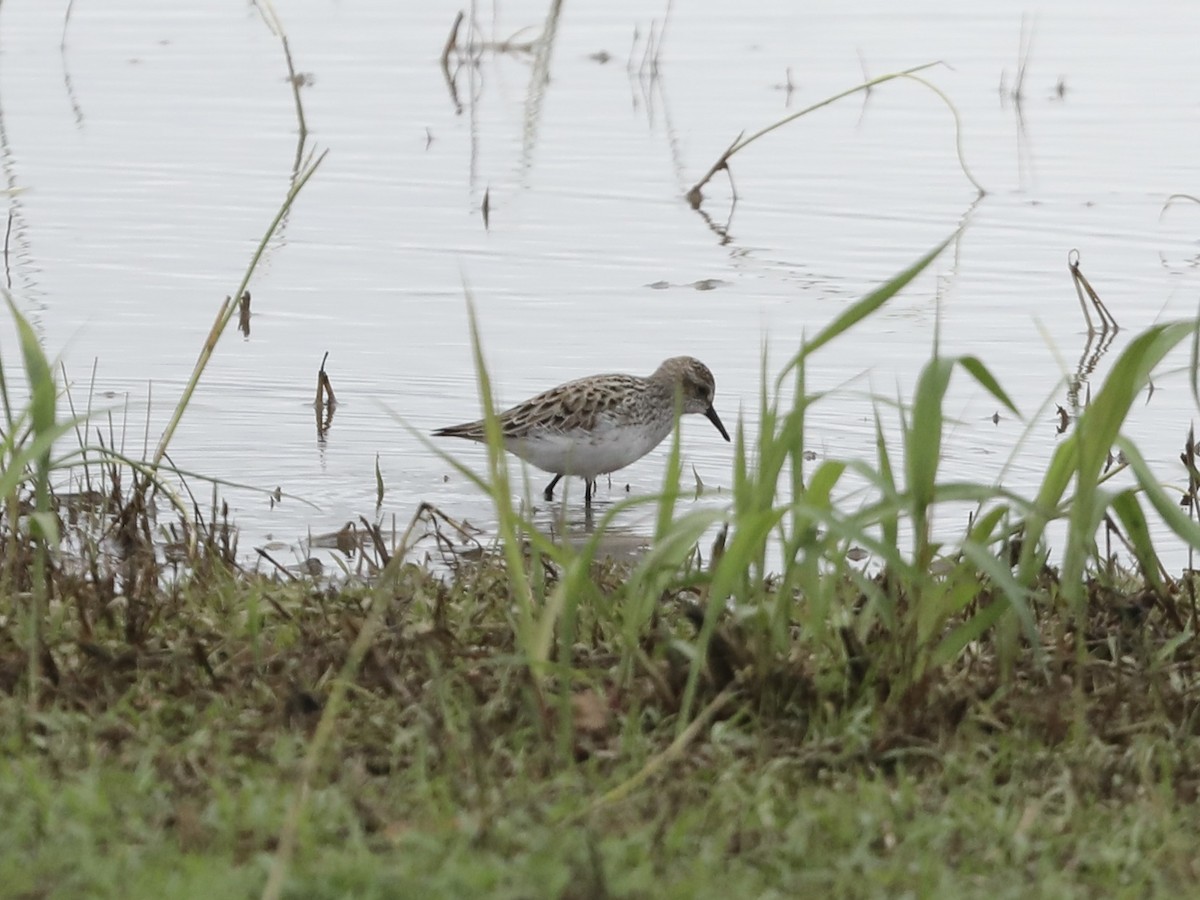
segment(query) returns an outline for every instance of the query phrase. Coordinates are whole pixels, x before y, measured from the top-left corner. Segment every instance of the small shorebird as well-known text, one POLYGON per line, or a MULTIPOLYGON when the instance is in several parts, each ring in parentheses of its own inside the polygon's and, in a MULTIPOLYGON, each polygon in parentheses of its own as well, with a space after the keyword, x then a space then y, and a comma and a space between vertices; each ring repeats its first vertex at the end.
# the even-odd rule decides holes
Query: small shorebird
MULTIPOLYGON (((710 370, 696 358, 684 356, 667 359, 648 377, 619 374, 595 375, 571 381, 542 393, 497 415, 506 450, 554 476, 544 491, 545 500, 553 501, 553 490, 565 474, 585 478, 585 503, 590 505, 594 481, 598 475, 610 473, 636 461, 660 444, 674 426, 677 391, 685 414, 704 414, 728 442, 730 438, 713 406, 715 382, 710 370)), ((481 420, 436 430, 433 435, 465 438, 479 442, 486 442, 485 423, 481 420)))

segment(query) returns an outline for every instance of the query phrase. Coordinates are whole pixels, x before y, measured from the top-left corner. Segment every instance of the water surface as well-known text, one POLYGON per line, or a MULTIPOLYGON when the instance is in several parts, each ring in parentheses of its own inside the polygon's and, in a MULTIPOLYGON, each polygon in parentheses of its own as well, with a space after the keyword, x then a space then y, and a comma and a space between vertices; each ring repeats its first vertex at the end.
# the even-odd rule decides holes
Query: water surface
MULTIPOLYGON (((509 404, 569 378, 602 371, 651 372, 667 355, 695 354, 715 371, 722 417, 754 424, 762 349, 777 366, 848 304, 966 223, 961 239, 909 291, 813 360, 811 388, 850 387, 813 411, 811 445, 823 457, 873 454, 871 393, 908 399, 937 334, 943 352, 984 358, 1032 422, 1021 423, 965 379, 955 383, 945 477, 996 480, 1030 493, 1057 441, 1053 408, 1085 349, 1084 325, 1065 264, 1071 249, 1124 328, 1090 377, 1098 384, 1129 337, 1157 320, 1194 315, 1200 283, 1200 205, 1183 201, 1162 212, 1171 193, 1198 193, 1194 151, 1200 144, 1200 102, 1194 50, 1200 6, 1172 3, 986 4, 797 4, 783 0, 673 3, 656 71, 641 63, 649 33, 661 34, 666 7, 630 2, 594 4, 515 2, 477 7, 478 39, 529 41, 550 28, 540 53, 479 51, 448 86, 438 63, 457 5, 300 1, 278 5, 297 69, 312 81, 300 90, 310 134, 302 148, 282 48, 253 5, 235 1, 176 8, 148 0, 76 5, 65 33, 61 7, 7 3, 0 14, 0 158, 13 216, 9 266, 12 290, 52 353, 60 353, 81 404, 96 362, 93 406, 107 407, 131 452, 160 435, 223 297, 232 292, 309 148, 329 154, 273 240, 254 280, 251 335, 226 334, 170 449, 177 466, 304 497, 317 507, 228 490, 246 547, 332 529, 375 508, 375 458, 388 487, 381 515, 405 523, 421 500, 486 527, 492 518, 486 498, 397 423, 392 412, 422 431, 478 415, 464 293, 472 292, 499 402, 509 404), (726 178, 715 178, 698 213, 682 197, 733 138, 873 76, 938 59, 947 65, 926 74, 958 107, 966 162, 988 193, 981 199, 958 165, 952 114, 935 94, 914 82, 892 82, 796 121, 735 157, 736 207, 726 178), (325 352, 340 405, 328 434, 318 439, 312 404, 317 369, 325 352), (1024 30, 1029 49, 1020 103, 1013 98, 1024 30)), ((1165 375, 1128 427, 1164 480, 1183 483, 1177 457, 1194 411, 1185 379, 1165 375)), ((684 423, 685 460, 710 488, 728 487, 730 449, 704 420, 684 423)), ((601 504, 657 489, 665 447, 601 485, 601 504)), ((451 442, 461 459, 481 469, 482 450, 451 442)), ((8 366, 16 365, 9 322, 0 332, 8 366)))

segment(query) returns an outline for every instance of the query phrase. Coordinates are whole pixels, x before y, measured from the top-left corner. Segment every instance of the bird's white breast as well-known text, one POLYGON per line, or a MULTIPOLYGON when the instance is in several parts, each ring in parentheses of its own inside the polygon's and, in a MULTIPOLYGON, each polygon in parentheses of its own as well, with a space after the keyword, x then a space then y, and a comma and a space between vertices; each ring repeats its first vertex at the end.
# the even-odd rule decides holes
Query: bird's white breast
POLYGON ((591 478, 618 470, 636 461, 653 449, 671 432, 672 418, 661 421, 619 424, 608 418, 601 418, 590 431, 576 430, 566 432, 540 431, 506 441, 506 447, 515 454, 538 468, 551 473, 591 478))

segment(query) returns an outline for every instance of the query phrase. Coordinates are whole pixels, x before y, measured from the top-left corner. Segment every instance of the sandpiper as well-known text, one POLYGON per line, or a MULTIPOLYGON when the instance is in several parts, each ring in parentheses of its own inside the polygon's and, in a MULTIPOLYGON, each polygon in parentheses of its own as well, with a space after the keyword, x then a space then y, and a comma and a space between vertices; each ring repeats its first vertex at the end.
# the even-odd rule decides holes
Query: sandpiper
MULTIPOLYGON (((533 465, 555 475, 543 492, 547 501, 553 500, 553 490, 565 474, 585 478, 585 503, 590 505, 595 478, 632 464, 660 444, 674 426, 677 391, 685 414, 704 414, 728 442, 730 438, 713 406, 715 382, 711 371, 696 358, 684 356, 667 359, 648 377, 619 374, 602 374, 574 380, 544 392, 497 415, 506 449, 533 465)), ((459 437, 485 443, 485 423, 480 420, 436 430, 433 435, 459 437)))

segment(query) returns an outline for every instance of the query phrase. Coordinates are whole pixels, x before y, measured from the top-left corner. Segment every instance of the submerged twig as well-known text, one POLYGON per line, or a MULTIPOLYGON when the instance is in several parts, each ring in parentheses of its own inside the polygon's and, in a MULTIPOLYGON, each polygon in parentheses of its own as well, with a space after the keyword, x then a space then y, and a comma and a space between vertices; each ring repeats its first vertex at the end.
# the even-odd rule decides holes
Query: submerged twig
POLYGON ((330 408, 335 407, 337 402, 327 373, 325 367, 329 354, 327 350, 323 357, 321 365, 319 369, 316 399, 316 405, 319 407, 326 407, 330 408))
POLYGON ((250 329, 251 311, 250 309, 251 297, 249 290, 243 292, 239 300, 238 308, 239 310, 239 321, 238 328, 247 339, 250 335, 250 329))
POLYGON ((326 350, 318 373, 315 405, 317 420, 317 428, 318 438, 323 440, 332 423, 333 416, 337 403, 325 365, 329 355, 326 350))

